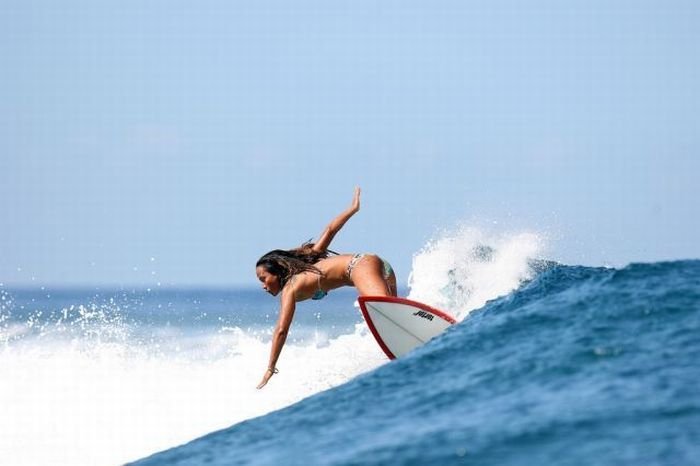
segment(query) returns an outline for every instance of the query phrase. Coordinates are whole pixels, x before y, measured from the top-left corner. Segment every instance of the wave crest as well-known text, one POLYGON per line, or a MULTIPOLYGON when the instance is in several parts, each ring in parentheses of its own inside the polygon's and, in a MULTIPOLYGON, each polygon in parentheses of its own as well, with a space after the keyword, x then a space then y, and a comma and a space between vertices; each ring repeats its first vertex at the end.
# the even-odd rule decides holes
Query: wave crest
POLYGON ((511 292, 524 282, 532 278, 537 269, 535 265, 544 248, 544 240, 540 235, 530 232, 493 234, 474 227, 463 227, 451 231, 443 231, 425 245, 413 258, 412 270, 409 277, 410 292, 408 297, 450 312, 460 321, 473 310, 480 308, 488 301, 511 292))

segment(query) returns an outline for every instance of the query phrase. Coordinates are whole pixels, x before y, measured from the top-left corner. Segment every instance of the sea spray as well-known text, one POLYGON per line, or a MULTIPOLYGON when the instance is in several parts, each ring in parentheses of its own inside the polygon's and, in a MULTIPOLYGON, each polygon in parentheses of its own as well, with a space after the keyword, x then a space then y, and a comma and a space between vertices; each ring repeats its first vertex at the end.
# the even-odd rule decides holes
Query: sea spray
MULTIPOLYGON (((41 464, 115 465, 182 443, 193 438, 284 407, 325 390, 332 389, 388 362, 352 304, 356 297, 354 290, 337 290, 321 302, 299 303, 287 343, 278 362, 279 372, 262 391, 254 390, 268 364, 270 335, 280 302, 257 290, 159 290, 155 292, 132 290, 5 290, 0 290, 0 372, 11 375, 0 382, 0 440, 0 464, 29 465, 41 464)), ((460 319, 485 302, 511 290, 530 275, 528 260, 538 255, 540 242, 536 234, 492 235, 464 228, 432 240, 415 256, 411 278, 411 297, 455 313, 460 319)))
POLYGON ((472 311, 481 307, 488 301, 509 293, 534 275, 533 261, 537 260, 543 249, 543 240, 538 234, 528 232, 509 234, 490 233, 474 227, 461 227, 452 231, 444 231, 425 245, 413 258, 412 270, 409 279, 410 292, 408 297, 428 304, 451 313, 460 321, 472 311))
POLYGON ((204 303, 200 309, 191 309, 193 299, 163 295, 142 307, 140 298, 123 299, 119 292, 103 292, 104 297, 80 296, 81 292, 5 291, 0 324, 4 344, 0 349, 0 401, 0 464, 25 465, 116 465, 180 443, 189 439, 283 407, 344 382, 387 361, 352 306, 350 296, 333 297, 327 301, 328 312, 304 313, 301 309, 279 363, 280 373, 261 391, 254 389, 266 369, 269 352, 269 331, 273 324, 263 317, 275 311, 279 303, 262 293, 236 292, 201 292, 196 300, 204 303), (174 303, 168 309, 152 313, 160 303, 174 303), (238 315, 237 306, 247 309, 244 316, 238 315))

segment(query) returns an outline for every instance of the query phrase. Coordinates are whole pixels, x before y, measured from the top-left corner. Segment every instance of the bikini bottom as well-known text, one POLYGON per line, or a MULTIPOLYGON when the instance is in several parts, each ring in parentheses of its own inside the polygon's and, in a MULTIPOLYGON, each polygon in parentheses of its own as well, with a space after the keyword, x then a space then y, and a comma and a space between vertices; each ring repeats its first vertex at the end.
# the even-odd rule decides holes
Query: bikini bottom
MULTIPOLYGON (((349 280, 353 270, 358 263, 365 257, 370 254, 366 253, 361 253, 357 254, 354 254, 348 264, 346 271, 346 275, 349 280)), ((390 264, 385 260, 379 257, 383 264, 384 279, 387 280, 390 278, 393 273, 393 270, 390 264)))

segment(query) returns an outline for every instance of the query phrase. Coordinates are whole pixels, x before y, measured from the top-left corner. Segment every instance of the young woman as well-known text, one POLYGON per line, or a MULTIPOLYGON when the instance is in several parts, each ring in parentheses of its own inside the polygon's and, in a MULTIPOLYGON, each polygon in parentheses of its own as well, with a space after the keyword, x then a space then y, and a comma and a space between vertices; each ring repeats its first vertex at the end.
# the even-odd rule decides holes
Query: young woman
POLYGON ((396 277, 389 263, 374 254, 337 254, 328 250, 328 246, 341 228, 360 208, 360 189, 356 188, 351 206, 331 221, 321 234, 317 242, 304 244, 299 248, 288 250, 274 250, 262 256, 256 265, 256 274, 262 285, 263 289, 274 296, 281 295, 281 303, 278 320, 272 336, 271 351, 267 369, 257 388, 262 388, 277 371, 276 365, 287 336, 295 311, 296 303, 308 299, 318 300, 326 296, 328 291, 344 286, 354 286, 360 295, 387 296, 397 296, 396 277))

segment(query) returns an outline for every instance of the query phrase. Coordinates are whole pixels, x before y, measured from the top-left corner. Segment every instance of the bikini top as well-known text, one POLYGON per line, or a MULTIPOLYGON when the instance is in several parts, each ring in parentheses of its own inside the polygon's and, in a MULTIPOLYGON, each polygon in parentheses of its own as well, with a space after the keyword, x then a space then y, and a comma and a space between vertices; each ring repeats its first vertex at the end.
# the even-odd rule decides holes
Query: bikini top
POLYGON ((321 287, 321 277, 319 274, 318 279, 318 288, 312 296, 311 299, 314 300, 320 300, 327 296, 328 292, 323 290, 321 287))

